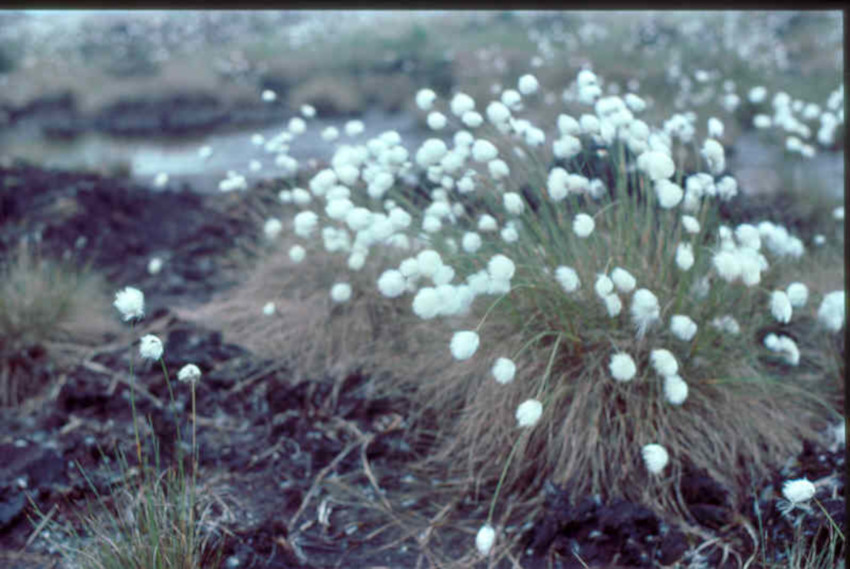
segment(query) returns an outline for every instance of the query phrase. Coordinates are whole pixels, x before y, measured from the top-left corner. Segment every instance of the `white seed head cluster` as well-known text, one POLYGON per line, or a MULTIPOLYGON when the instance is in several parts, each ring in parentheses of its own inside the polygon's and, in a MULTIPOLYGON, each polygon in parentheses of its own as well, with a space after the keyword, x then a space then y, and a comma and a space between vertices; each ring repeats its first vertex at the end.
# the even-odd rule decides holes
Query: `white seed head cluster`
POLYGON ((788 323, 791 319, 793 310, 792 305, 788 296, 784 291, 776 290, 771 294, 770 301, 770 312, 777 321, 781 323, 788 323))
POLYGON ((480 341, 479 336, 476 331, 458 331, 453 336, 450 345, 450 349, 453 357, 459 361, 463 361, 472 357, 478 349, 480 341))
POLYGON ((648 444, 644 446, 643 445, 641 453, 646 467, 649 472, 653 474, 661 474, 669 461, 669 455, 666 449, 662 446, 658 444, 648 444))
POLYGON ((526 428, 534 427, 539 421, 543 411, 543 406, 537 399, 528 399, 518 406, 515 414, 519 427, 526 428))
POLYGON ((678 372, 678 363, 673 353, 665 349, 656 349, 651 352, 650 357, 650 361, 653 367, 659 375, 665 376, 676 375, 678 372))
POLYGON ((491 551, 496 539, 496 533, 494 528, 491 525, 487 524, 480 528, 476 535, 475 544, 476 542, 476 548, 482 556, 487 556, 491 551))
POLYGON ((113 304, 121 314, 126 322, 135 318, 142 318, 144 315, 144 294, 140 290, 133 287, 127 287, 117 293, 113 304))
POLYGON ((498 383, 502 384, 506 384, 513 381, 516 373, 516 365, 513 360, 505 357, 499 357, 493 365, 491 372, 498 383))
POLYGON ((613 378, 619 382, 626 382, 630 381, 635 377, 637 369, 636 365, 632 357, 628 353, 621 352, 613 355, 609 365, 609 369, 613 378))
POLYGON ((806 502, 812 499, 816 493, 816 489, 813 483, 805 478, 786 481, 783 485, 782 493, 787 500, 793 504, 797 504, 806 502))
POLYGON ((195 384, 201 379, 201 371, 197 365, 193 364, 185 364, 178 372, 178 380, 181 382, 195 384))
POLYGON ((164 350, 162 342, 157 336, 149 334, 142 337, 140 343, 140 354, 143 359, 158 360, 162 355, 164 350))
POLYGON ((672 315, 670 322, 670 329, 674 336, 684 341, 691 341, 696 334, 698 329, 698 324, 686 315, 672 315))
POLYGON ((845 319, 845 306, 846 300, 845 295, 845 291, 835 291, 831 292, 824 297, 819 307, 817 316, 820 323, 828 330, 832 332, 838 332, 844 327, 845 319))
POLYGON ((639 336, 642 337, 646 330, 655 322, 660 318, 660 307, 657 297, 647 289, 643 288, 636 290, 632 298, 632 303, 630 312, 639 336))

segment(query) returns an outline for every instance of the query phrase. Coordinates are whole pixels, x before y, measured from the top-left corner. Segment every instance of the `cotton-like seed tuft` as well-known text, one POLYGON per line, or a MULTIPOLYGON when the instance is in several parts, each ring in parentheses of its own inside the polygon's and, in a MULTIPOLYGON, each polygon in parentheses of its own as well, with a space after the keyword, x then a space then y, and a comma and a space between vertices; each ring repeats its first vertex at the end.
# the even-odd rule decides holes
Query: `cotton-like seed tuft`
POLYGON ((782 493, 787 500, 793 504, 797 504, 806 502, 813 498, 816 493, 816 489, 813 483, 805 478, 786 481, 783 485, 782 493))
POLYGON ((501 357, 496 360, 493 366, 491 372, 498 383, 505 384, 512 382, 514 379, 516 371, 516 366, 512 359, 501 357))
POLYGON ((480 341, 479 335, 473 331, 460 331, 454 333, 450 343, 450 349, 453 357, 459 361, 463 361, 472 357, 478 349, 480 341))
POLYGON ((437 97, 436 93, 430 89, 422 89, 416 93, 415 99, 417 106, 423 111, 429 111, 432 107, 437 97))
POLYGON ((332 286, 330 293, 331 299, 336 303, 345 303, 351 298, 352 292, 350 284, 346 283, 337 283, 332 286))
POLYGON ((627 382, 633 379, 637 370, 636 365, 632 357, 628 353, 622 352, 613 355, 609 365, 609 369, 613 378, 619 382, 627 382))
POLYGON ((139 289, 132 287, 125 287, 124 289, 116 293, 115 299, 113 304, 120 313, 126 322, 134 318, 142 318, 144 315, 144 294, 139 289))
POLYGON ((140 354, 143 359, 159 360, 163 353, 163 345, 161 340, 155 335, 148 334, 142 337, 140 341, 140 354))
POLYGON ((600 298, 604 298, 608 295, 613 291, 614 285, 613 281, 607 276, 603 274, 599 274, 596 279, 594 286, 594 289, 596 293, 600 298))
POLYGON ((472 146, 472 156, 475 161, 481 163, 488 162, 497 158, 498 154, 498 149, 490 141, 483 139, 476 139, 472 146))
POLYGON ((272 240, 278 236, 282 230, 283 226, 280 220, 276 218, 269 218, 265 223, 263 228, 265 236, 268 240, 272 240))
POLYGON ((659 319, 660 313, 660 306, 657 298, 652 292, 647 289, 638 289, 633 296, 630 311, 635 325, 637 329, 638 336, 642 336, 645 332, 653 323, 659 319))
POLYGON ((541 403, 535 399, 528 399, 519 405, 515 414, 519 427, 534 427, 539 421, 542 414, 543 408, 541 403))
POLYGON ((196 364, 185 364, 178 372, 178 380, 181 382, 195 384, 200 380, 202 373, 196 364))
POLYGON ((683 404, 688 395, 688 384, 678 375, 669 375, 664 377, 664 383, 663 388, 666 401, 672 405, 676 405, 677 406, 683 404))
POLYGON ((586 238, 592 233, 595 227, 595 223, 592 217, 583 213, 581 213, 576 215, 573 221, 573 230, 576 235, 581 238, 586 238))
POLYGON ((789 285, 786 291, 786 293, 793 308, 803 308, 807 302, 808 296, 808 289, 804 283, 796 282, 789 285))
POLYGON ((674 336, 683 341, 691 341, 696 334, 698 329, 697 324, 692 319, 685 315, 672 315, 670 322, 670 329, 674 336))
POLYGON ((516 268, 512 260, 501 254, 497 254, 489 260, 487 269, 492 278, 498 280, 509 281, 514 276, 516 268))
POLYGON ((618 290, 622 293, 629 294, 636 286, 636 280, 634 276, 622 267, 615 267, 611 273, 611 279, 618 290))
POLYGON ((845 293, 842 289, 842 291, 835 291, 831 292, 824 297, 819 307, 817 316, 820 324, 830 331, 837 332, 843 328, 845 320, 845 306, 846 302, 845 293))
POLYGON ((676 263, 680 270, 687 271, 693 266, 695 261, 693 251, 692 245, 688 243, 680 243, 677 247, 675 259, 676 263))
POLYGON ((671 209, 678 206, 685 194, 680 186, 668 180, 663 179, 657 181, 655 185, 656 194, 658 198, 661 208, 666 209, 671 209))
POLYGON ((770 311, 773 317, 780 323, 789 323, 792 316, 793 309, 788 296, 784 291, 776 290, 771 294, 770 301, 770 311))
POLYGON ((580 286, 580 280, 578 274, 572 267, 560 266, 555 271, 555 275, 556 279, 566 293, 570 293, 575 292, 580 286))
POLYGON ((622 310, 622 302, 617 294, 613 293, 606 295, 603 299, 609 317, 613 318, 619 315, 622 310))
POLYGON ((537 92, 539 88, 538 80, 534 76, 530 74, 526 74, 519 78, 518 83, 518 88, 520 93, 524 95, 529 95, 533 94, 537 92))
POLYGON ((650 361, 653 367, 659 375, 666 376, 678 374, 678 363, 673 353, 665 349, 656 349, 651 352, 650 357, 650 361))
POLYGON ((646 467, 649 472, 653 474, 660 474, 669 462, 669 455, 666 449, 662 446, 658 444, 649 444, 642 447, 641 453, 646 467))
POLYGON ((400 271, 393 269, 382 272, 377 284, 380 292, 383 296, 390 298, 395 298, 400 296, 406 291, 406 282, 405 278, 400 271))
POLYGON ((496 533, 492 525, 486 524, 479 529, 475 541, 478 552, 483 556, 487 556, 490 552, 494 544, 496 537, 496 533))

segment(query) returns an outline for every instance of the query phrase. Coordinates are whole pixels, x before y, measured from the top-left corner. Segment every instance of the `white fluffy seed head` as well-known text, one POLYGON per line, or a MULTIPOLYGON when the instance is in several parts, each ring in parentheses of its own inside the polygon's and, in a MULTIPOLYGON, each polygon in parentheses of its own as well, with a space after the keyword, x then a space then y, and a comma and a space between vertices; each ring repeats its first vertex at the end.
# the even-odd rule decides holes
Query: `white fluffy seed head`
POLYGON ((446 126, 447 122, 447 118, 441 113, 437 111, 433 111, 428 114, 427 119, 427 123, 429 128, 433 130, 442 130, 446 126))
POLYGON ((816 493, 816 489, 813 483, 805 478, 792 480, 784 482, 782 492, 784 497, 791 503, 796 504, 806 502, 814 497, 816 493))
POLYGON ((619 291, 626 294, 631 292, 636 286, 636 278, 626 270, 620 267, 615 267, 611 273, 611 279, 619 291))
POLYGON ((140 354, 143 359, 159 360, 163 353, 163 345, 161 340, 155 335, 148 334, 142 337, 140 341, 140 354))
POLYGON ((202 373, 196 364, 185 364, 178 372, 178 380, 181 382, 196 384, 200 380, 202 373))
POLYGON ((162 259, 158 257, 154 257, 150 259, 147 268, 149 274, 154 275, 158 274, 161 270, 163 265, 162 259))
POLYGON ((678 374, 678 363, 674 355, 669 350, 663 349, 656 349, 651 352, 650 357, 650 361, 653 367, 659 375, 666 376, 678 374))
POLYGON ((439 314, 441 306, 441 299, 434 287, 424 287, 419 289, 413 301, 412 307, 415 314, 424 320, 428 320, 433 318, 439 314))
POLYGON ((442 260, 438 252, 429 249, 420 252, 416 258, 418 265, 418 274, 427 277, 432 277, 443 264, 442 260))
POLYGON ((660 318, 660 306, 657 298, 652 292, 644 288, 636 291, 633 296, 630 311, 639 336, 643 335, 648 327, 660 318))
POLYGON ((701 228, 699 222, 695 217, 688 215, 682 215, 682 225, 686 232, 692 234, 698 234, 701 228))
POLYGON ((498 224, 495 218, 487 214, 482 214, 479 219, 478 224, 478 230, 482 232, 492 232, 498 230, 498 224))
POLYGON ((466 232, 462 239, 462 247, 464 251, 471 254, 476 252, 480 248, 482 244, 482 240, 479 234, 475 232, 466 232))
POLYGON ((519 193, 515 192, 506 192, 503 196, 503 203, 506 211, 511 214, 516 215, 522 214, 524 210, 524 203, 519 193))
POLYGON ((676 263, 680 270, 687 271, 693 267, 695 261, 693 251, 692 245, 688 243, 680 243, 677 247, 675 259, 676 263))
POLYGON ((658 151, 649 151, 640 156, 643 160, 644 169, 651 180, 656 181, 672 177, 675 172, 675 165, 671 157, 666 153, 658 151))
POLYGON ((144 294, 139 289, 132 287, 125 287, 124 289, 116 293, 115 299, 113 304, 120 313, 126 322, 134 318, 142 318, 144 315, 144 294))
POLYGON ((667 450, 662 446, 658 444, 649 444, 642 447, 641 453, 646 467, 649 472, 653 474, 660 474, 669 462, 669 456, 667 450))
POLYGON ((684 196, 684 192, 680 186, 666 179, 662 179, 657 181, 655 185, 656 194, 658 198, 661 208, 666 209, 671 209, 677 206, 682 200, 684 196))
POLYGON ((535 399, 528 399, 518 406, 515 414, 519 427, 534 427, 539 421, 542 414, 543 408, 541 403, 535 399))
POLYGON ((592 217, 583 213, 578 213, 573 220, 573 230, 576 235, 581 238, 586 238, 592 233, 595 227, 595 223, 592 217))
POLYGON ((406 281, 404 276, 399 270, 393 269, 382 272, 377 284, 380 292, 383 296, 390 298, 395 298, 402 295, 406 289, 406 281))
POLYGON ((606 295, 603 299, 608 315, 613 318, 619 315, 622 310, 622 302, 617 294, 613 293, 606 295))
POLYGON ((725 250, 721 250, 713 256, 712 261, 715 269, 721 278, 730 283, 740 278, 742 271, 739 257, 733 251, 725 250))
POLYGON ((525 95, 529 95, 533 94, 537 92, 539 88, 539 83, 535 76, 530 74, 526 74, 519 78, 518 83, 518 89, 521 94, 525 95))
POLYGON ((350 284, 346 283, 337 283, 332 286, 330 293, 331 299, 336 303, 344 303, 348 301, 351 297, 352 291, 350 284))
POLYGON ((672 405, 676 405, 677 406, 683 404, 688 395, 688 384, 678 375, 670 375, 664 377, 663 389, 666 401, 672 405))
POLYGON ((683 341, 691 341, 696 334, 698 329, 697 324, 692 319, 685 315, 672 315, 670 322, 670 329, 674 336, 683 341))
POLYGON ((843 291, 835 291, 831 292, 824 297, 818 309, 818 320, 828 331, 837 332, 843 328, 845 321, 845 307, 846 301, 845 296, 845 292, 843 291))
POLYGON ((808 289, 804 283, 796 282, 789 285, 786 291, 786 293, 793 308, 799 308, 804 307, 808 298, 808 289))
POLYGON ((566 293, 570 293, 575 292, 580 286, 580 280, 578 274, 573 268, 565 266, 558 266, 555 271, 555 275, 556 279, 566 293))
POLYGON ((793 310, 788 296, 784 291, 776 290, 771 294, 770 301, 770 311, 773 317, 780 323, 786 323, 790 322, 793 310))
POLYGON ((305 258, 306 252, 304 248, 300 245, 293 245, 289 251, 289 256, 291 260, 295 263, 300 263, 305 258))
POLYGON ((487 556, 492 549, 496 538, 496 533, 492 525, 486 524, 479 529, 475 541, 478 552, 483 556, 487 556))
POLYGON ((617 382, 627 382, 633 379, 637 370, 636 365, 632 357, 628 354, 624 352, 613 354, 609 365, 609 369, 612 376, 617 382))
POLYGON ((514 379, 516 371, 516 366, 513 360, 505 357, 499 357, 493 365, 491 372, 498 383, 505 384, 512 382, 514 379))
POLYGON ((453 357, 459 361, 463 361, 472 357, 479 347, 480 339, 478 334, 473 331, 460 331, 454 333, 450 343, 450 349, 453 357))
POLYGON ((509 281, 514 276, 516 268, 512 260, 504 255, 500 254, 497 254, 488 261, 488 272, 494 280, 509 281))
POLYGON ((498 154, 498 149, 490 141, 483 139, 476 139, 472 146, 472 156, 475 161, 481 163, 488 162, 497 158, 498 154))
POLYGON ((429 111, 432 107, 437 97, 436 93, 430 89, 422 89, 416 93, 415 99, 417 106, 423 111, 429 111))
POLYGON ((276 218, 271 218, 265 221, 264 228, 263 228, 265 236, 268 240, 272 240, 278 236, 282 230, 283 226, 280 220, 276 218))
POLYGON ((594 286, 594 290, 599 297, 604 299, 608 295, 613 291, 614 285, 613 281, 607 276, 603 274, 598 274, 594 286))

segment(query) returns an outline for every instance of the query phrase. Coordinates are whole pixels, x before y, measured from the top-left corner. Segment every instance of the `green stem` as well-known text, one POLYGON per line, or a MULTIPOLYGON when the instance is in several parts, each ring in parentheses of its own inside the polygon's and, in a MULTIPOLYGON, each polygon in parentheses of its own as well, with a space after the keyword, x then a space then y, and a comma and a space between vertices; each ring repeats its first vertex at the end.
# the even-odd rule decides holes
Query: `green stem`
POLYGON ((511 450, 504 466, 491 503, 488 514, 487 523, 491 525, 494 509, 503 483, 515 452, 519 446, 520 438, 514 444, 511 450))
MULTIPOLYGON (((130 363, 129 361, 131 379, 130 400, 134 432, 136 444, 137 456, 140 468, 142 468, 142 460, 140 439, 135 404, 135 399, 134 395, 135 391, 134 361, 133 354, 133 341, 131 338, 130 347, 130 363)), ((131 331, 134 332, 135 328, 135 320, 131 324, 131 331)))
POLYGON ((161 356, 160 361, 165 378, 172 406, 175 412, 175 418, 176 432, 178 444, 177 446, 178 452, 178 464, 182 476, 183 466, 183 457, 182 440, 179 423, 176 419, 176 403, 169 375, 163 358, 161 356))
POLYGON ((545 389, 547 381, 551 373, 557 352, 562 338, 562 334, 558 334, 558 336, 554 346, 542 380, 540 388, 538 392, 537 398, 539 399, 545 389))

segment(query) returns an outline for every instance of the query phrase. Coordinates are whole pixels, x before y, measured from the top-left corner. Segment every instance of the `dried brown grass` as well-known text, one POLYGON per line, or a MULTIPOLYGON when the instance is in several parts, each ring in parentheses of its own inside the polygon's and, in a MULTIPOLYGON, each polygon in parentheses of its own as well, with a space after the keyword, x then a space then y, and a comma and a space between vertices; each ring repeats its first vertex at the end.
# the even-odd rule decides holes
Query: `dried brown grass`
POLYGON ((330 287, 347 271, 345 258, 309 248, 305 260, 298 265, 289 258, 288 249, 296 242, 280 239, 260 257, 246 279, 238 287, 215 298, 205 305, 182 313, 183 317, 221 330, 226 339, 238 342, 262 357, 291 359, 295 370, 301 378, 344 374, 353 369, 376 370, 384 357, 402 357, 423 350, 420 339, 408 333, 401 319, 410 308, 380 296, 374 285, 380 273, 374 259, 370 259, 360 273, 350 273, 353 296, 347 303, 335 304, 329 296, 330 287), (265 317, 261 311, 266 302, 275 302, 276 314, 265 317))
POLYGON ((67 263, 52 260, 42 257, 39 251, 23 243, 0 267, 0 406, 14 405, 38 392, 42 387, 36 368, 48 369, 48 362, 62 366, 73 361, 79 350, 99 344, 109 335, 119 331, 118 323, 109 314, 110 301, 102 279, 87 269, 79 270, 67 263))

